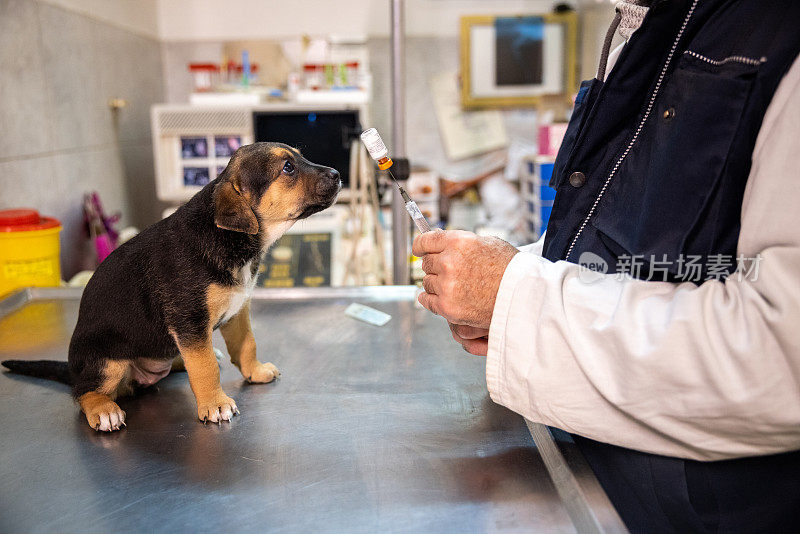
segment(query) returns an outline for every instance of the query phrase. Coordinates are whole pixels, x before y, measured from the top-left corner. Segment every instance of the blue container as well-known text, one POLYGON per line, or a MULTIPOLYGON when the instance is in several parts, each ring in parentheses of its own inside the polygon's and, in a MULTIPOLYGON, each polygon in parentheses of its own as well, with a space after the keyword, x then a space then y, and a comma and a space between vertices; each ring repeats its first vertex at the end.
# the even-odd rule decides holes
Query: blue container
POLYGON ((542 206, 541 210, 541 214, 542 226, 543 230, 546 229, 547 224, 549 221, 550 216, 552 211, 552 206, 542 206))
POLYGON ((551 179, 554 166, 554 162, 539 162, 538 165, 539 173, 539 177, 543 183, 548 183, 551 179))

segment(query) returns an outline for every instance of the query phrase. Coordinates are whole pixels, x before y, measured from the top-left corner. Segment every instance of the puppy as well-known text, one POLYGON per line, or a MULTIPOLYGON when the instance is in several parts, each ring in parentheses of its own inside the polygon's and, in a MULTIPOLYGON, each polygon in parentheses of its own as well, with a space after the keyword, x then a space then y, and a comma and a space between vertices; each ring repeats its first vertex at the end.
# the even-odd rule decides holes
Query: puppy
POLYGON ((255 143, 238 149, 223 172, 177 211, 116 249, 97 269, 82 294, 77 325, 70 341, 68 363, 49 361, 6 361, 1 363, 14 372, 68 382, 90 426, 99 431, 113 431, 125 426, 125 414, 115 402, 117 397, 131 392, 133 386, 151 386, 167 375, 178 355, 182 358, 196 402, 198 418, 203 421, 229 421, 238 411, 237 404, 221 389, 219 368, 212 346, 212 330, 220 328, 232 362, 250 383, 268 383, 280 375, 275 365, 258 361, 249 316, 249 298, 256 282, 259 261, 269 246, 297 221, 331 206, 342 186, 338 171, 309 162, 295 149, 279 143, 255 143))

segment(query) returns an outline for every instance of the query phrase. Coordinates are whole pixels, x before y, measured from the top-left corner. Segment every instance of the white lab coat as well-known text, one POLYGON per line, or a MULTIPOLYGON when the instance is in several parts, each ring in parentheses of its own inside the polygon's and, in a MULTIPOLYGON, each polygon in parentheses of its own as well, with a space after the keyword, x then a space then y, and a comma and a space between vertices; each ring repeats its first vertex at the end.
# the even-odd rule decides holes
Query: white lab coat
POLYGON ((753 153, 753 162, 742 205, 738 255, 761 258, 756 279, 735 273, 723 281, 710 280, 700 285, 644 281, 607 274, 590 284, 578 278, 579 266, 561 261, 553 263, 541 257, 541 242, 524 248, 507 267, 498 293, 490 329, 486 370, 487 385, 492 399, 530 419, 601 441, 646 452, 705 461, 800 450, 800 96, 800 57, 781 81, 764 118, 753 153))

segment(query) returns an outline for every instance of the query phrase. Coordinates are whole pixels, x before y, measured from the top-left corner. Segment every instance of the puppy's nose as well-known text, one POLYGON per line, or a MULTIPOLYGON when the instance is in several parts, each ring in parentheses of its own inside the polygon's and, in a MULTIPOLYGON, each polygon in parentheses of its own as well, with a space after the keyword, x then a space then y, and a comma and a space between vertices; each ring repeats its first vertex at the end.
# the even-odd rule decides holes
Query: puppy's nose
POLYGON ((323 196, 328 196, 337 194, 341 186, 341 177, 338 171, 332 168, 327 168, 322 174, 321 178, 317 184, 317 193, 323 196))

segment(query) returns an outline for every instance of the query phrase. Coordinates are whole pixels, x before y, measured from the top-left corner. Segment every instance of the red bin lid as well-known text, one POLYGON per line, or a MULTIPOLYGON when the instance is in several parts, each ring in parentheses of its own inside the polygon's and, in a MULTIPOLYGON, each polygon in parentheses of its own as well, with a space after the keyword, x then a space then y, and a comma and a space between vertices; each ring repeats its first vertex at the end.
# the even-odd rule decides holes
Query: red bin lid
POLYGON ((13 209, 0 211, 0 232, 34 231, 58 227, 60 223, 57 219, 48 217, 41 217, 37 210, 30 209, 13 209))

